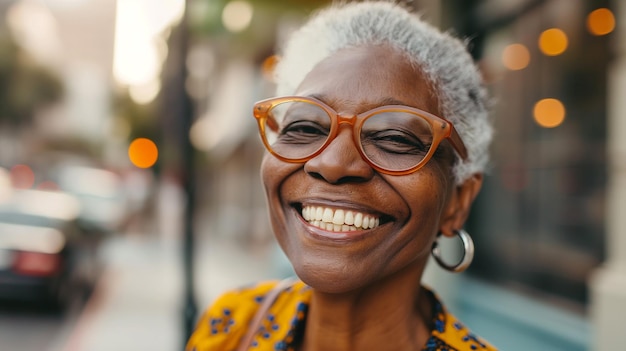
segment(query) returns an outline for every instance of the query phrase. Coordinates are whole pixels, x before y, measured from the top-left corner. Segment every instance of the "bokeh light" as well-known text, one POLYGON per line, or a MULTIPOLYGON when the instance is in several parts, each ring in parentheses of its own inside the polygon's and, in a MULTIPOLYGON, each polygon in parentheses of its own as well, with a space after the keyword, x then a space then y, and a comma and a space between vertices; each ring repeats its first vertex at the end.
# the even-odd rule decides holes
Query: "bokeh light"
POLYGON ((148 104, 154 100, 157 96, 160 91, 161 87, 161 83, 158 79, 154 79, 150 81, 142 84, 134 85, 129 86, 129 94, 133 101, 139 104, 143 105, 148 104))
POLYGON ((59 25, 55 17, 48 7, 39 2, 31 1, 15 1, 9 8, 6 13, 6 22, 12 34, 19 44, 38 60, 49 63, 58 60, 62 52, 62 46, 59 34, 59 25))
POLYGON ((207 117, 197 119, 192 126, 189 133, 189 137, 193 146, 197 149, 203 151, 208 151, 215 145, 215 141, 205 132, 211 129, 211 121, 207 117))
POLYGON ((566 111, 564 106, 560 100, 552 98, 547 98, 539 101, 535 104, 533 112, 534 118, 537 124, 545 128, 553 128, 558 126, 562 124, 565 118, 566 111))
POLYGON ((568 45, 568 38, 566 34, 561 30, 557 28, 553 28, 543 31, 539 38, 539 47, 542 52, 543 53, 548 56, 556 56, 562 54, 567 49, 568 45))
POLYGON ((158 158, 158 149, 156 145, 152 140, 145 138, 137 138, 131 142, 128 151, 129 158, 133 165, 140 168, 148 168, 154 165, 158 158))
POLYGON ((511 44, 506 47, 503 51, 502 56, 502 60, 503 64, 507 69, 514 70, 520 70, 525 68, 529 65, 530 59, 530 54, 528 49, 522 44, 511 44))
POLYGON ((140 1, 118 1, 117 5, 115 35, 114 62, 113 70, 115 79, 122 84, 135 85, 142 84, 150 81, 158 75, 159 71, 159 52, 153 41, 154 34, 150 30, 149 20, 146 13, 145 9, 140 1))
POLYGON ((262 64, 261 69, 263 76, 267 81, 274 82, 274 71, 277 64, 279 60, 279 56, 277 55, 271 55, 264 60, 262 64))
POLYGON ((588 31, 593 35, 600 36, 608 34, 612 32, 615 28, 615 18, 613 14, 609 9, 605 8, 600 8, 593 11, 587 16, 587 20, 586 22, 588 31))
POLYGON ((10 171, 11 182, 14 188, 21 189, 28 189, 32 188, 35 182, 35 175, 33 171, 29 166, 23 164, 19 164, 12 167, 10 171))
POLYGON ((167 47, 163 43, 163 36, 171 26, 179 22, 184 12, 185 6, 185 0, 161 0, 157 6, 153 0, 117 0, 116 16, 113 73, 117 82, 126 85, 139 85, 148 84, 159 76, 164 58, 167 53, 167 47))
POLYGON ((240 32, 248 28, 251 22, 253 15, 253 8, 251 4, 246 1, 235 0, 228 3, 224 8, 222 14, 222 21, 225 28, 229 31, 235 33, 240 32))

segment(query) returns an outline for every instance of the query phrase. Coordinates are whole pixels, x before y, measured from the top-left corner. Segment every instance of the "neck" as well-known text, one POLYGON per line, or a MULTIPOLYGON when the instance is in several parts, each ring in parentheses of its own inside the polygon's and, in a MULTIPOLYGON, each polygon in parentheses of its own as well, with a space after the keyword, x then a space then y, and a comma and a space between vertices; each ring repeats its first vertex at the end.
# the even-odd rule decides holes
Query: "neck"
POLYGON ((308 351, 333 350, 339 351, 346 350, 420 350, 430 336, 430 322, 432 318, 432 305, 420 286, 421 268, 417 279, 414 268, 407 272, 399 272, 370 286, 342 294, 327 294, 314 290, 307 318, 304 339, 300 349, 308 351))

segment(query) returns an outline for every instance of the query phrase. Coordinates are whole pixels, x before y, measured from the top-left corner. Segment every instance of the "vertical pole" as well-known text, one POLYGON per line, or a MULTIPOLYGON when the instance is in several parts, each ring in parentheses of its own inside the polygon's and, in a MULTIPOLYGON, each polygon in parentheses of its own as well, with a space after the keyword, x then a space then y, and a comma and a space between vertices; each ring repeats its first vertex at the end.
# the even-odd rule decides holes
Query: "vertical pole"
POLYGON ((185 83, 188 75, 186 64, 189 42, 188 6, 190 1, 186 0, 185 7, 181 21, 172 31, 169 41, 168 57, 162 71, 163 88, 161 92, 161 101, 158 113, 161 117, 161 126, 164 143, 171 147, 171 154, 175 156, 162 169, 172 168, 179 179, 184 196, 181 241, 181 258, 183 279, 182 314, 182 338, 181 343, 185 344, 192 332, 195 325, 197 311, 194 284, 194 236, 193 227, 196 199, 196 192, 195 161, 196 152, 191 143, 189 134, 194 118, 194 110, 191 98, 187 92, 185 83))
POLYGON ((174 162, 178 169, 181 185, 185 199, 183 213, 181 254, 182 258, 183 280, 183 300, 182 312, 183 332, 183 346, 192 333, 195 326, 197 311, 194 282, 194 232, 193 228, 196 199, 196 174, 195 164, 196 152, 191 142, 189 134, 194 118, 194 111, 192 102, 187 92, 185 84, 188 74, 186 63, 189 43, 188 6, 190 1, 187 0, 183 16, 179 25, 173 30, 171 39, 169 65, 165 78, 167 83, 164 87, 166 99, 161 113, 169 114, 165 117, 167 122, 164 126, 164 132, 171 135, 175 145, 174 149, 178 155, 178 162, 174 162))

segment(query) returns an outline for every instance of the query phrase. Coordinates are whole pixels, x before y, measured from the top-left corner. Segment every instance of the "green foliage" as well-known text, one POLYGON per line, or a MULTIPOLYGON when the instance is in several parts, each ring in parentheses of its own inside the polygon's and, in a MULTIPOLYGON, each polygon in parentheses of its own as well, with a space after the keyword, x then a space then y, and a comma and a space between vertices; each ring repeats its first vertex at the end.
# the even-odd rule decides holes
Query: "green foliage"
MULTIPOLYGON (((221 22, 221 15, 224 8, 231 0, 190 0, 188 9, 190 21, 193 30, 197 33, 202 33, 206 35, 221 35, 227 33, 221 22)), ((299 13, 304 16, 313 10, 331 2, 331 0, 246 0, 255 8, 255 16, 261 13, 264 21, 275 22, 278 17, 285 13, 299 13)))
POLYGON ((0 32, 0 123, 7 122, 15 126, 21 126, 26 125, 32 121, 33 114, 40 108, 60 100, 64 93, 64 88, 60 79, 51 71, 33 62, 13 41, 9 36, 0 32))
POLYGON ((127 91, 119 91, 114 94, 113 109, 117 119, 119 118, 127 122, 130 129, 128 139, 130 141, 139 137, 144 137, 153 140, 157 140, 159 136, 159 129, 160 127, 156 110, 156 106, 158 99, 147 105, 140 105, 133 101, 127 91))
POLYGON ((231 33, 223 27, 221 15, 225 7, 231 0, 192 0, 189 4, 189 21, 192 37, 196 39, 201 38, 208 38, 219 52, 224 52, 226 56, 253 57, 260 51, 266 52, 268 47, 274 46, 273 41, 277 32, 277 26, 282 16, 305 17, 312 11, 331 2, 328 0, 247 0, 253 7, 254 13, 250 27, 238 33, 231 33))

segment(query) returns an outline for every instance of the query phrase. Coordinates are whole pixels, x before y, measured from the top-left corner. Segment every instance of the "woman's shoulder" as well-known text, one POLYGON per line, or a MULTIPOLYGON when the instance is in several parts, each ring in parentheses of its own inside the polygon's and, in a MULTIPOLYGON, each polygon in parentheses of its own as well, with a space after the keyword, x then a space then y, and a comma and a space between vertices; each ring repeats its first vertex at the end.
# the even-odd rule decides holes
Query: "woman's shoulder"
POLYGON ((265 281, 245 286, 225 292, 214 302, 208 310, 216 309, 231 308, 241 310, 248 310, 251 312, 255 312, 265 300, 275 289, 280 289, 275 300, 282 300, 300 297, 304 295, 310 288, 302 282, 298 280, 289 278, 281 281, 277 280, 265 281))
MULTIPOLYGON (((488 342, 475 334, 452 314, 446 312, 445 319, 445 325, 443 329, 433 331, 430 342, 434 346, 446 346, 440 349, 448 349, 448 348, 460 351, 480 350, 489 351, 497 351, 497 348, 492 345, 488 342)), ((439 350, 439 348, 432 348, 432 350, 439 350)), ((431 350, 431 348, 427 348, 427 350, 431 350)))
POLYGON ((428 290, 432 295, 434 303, 433 309, 434 315, 434 328, 425 350, 435 350, 452 349, 460 351, 471 351, 475 350, 492 351, 497 351, 497 348, 488 343, 487 341, 473 333, 471 330, 456 317, 446 309, 435 294, 428 290))
MULTIPOLYGON (((204 312, 196 324, 196 328, 187 345, 187 350, 192 351, 217 350, 235 350, 240 340, 245 334, 250 323, 268 295, 276 288, 280 281, 267 281, 235 289, 227 292, 218 297, 204 312)), ((308 287, 299 281, 295 281, 282 288, 268 312, 270 316, 277 315, 284 311, 286 306, 304 301, 308 303, 306 291, 308 287)))

